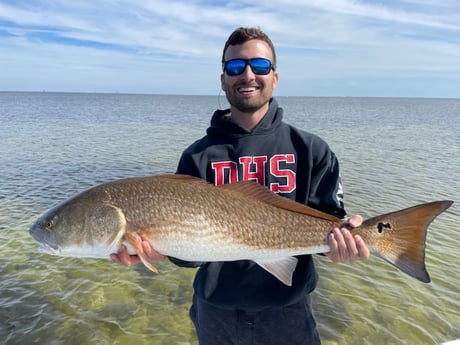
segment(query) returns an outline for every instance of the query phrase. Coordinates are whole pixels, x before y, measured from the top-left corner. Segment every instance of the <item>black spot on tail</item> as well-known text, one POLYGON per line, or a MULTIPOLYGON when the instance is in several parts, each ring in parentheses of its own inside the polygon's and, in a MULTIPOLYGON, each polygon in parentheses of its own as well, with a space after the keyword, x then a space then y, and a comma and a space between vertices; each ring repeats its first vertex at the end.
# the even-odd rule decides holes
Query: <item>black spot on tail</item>
POLYGON ((392 228, 390 223, 383 223, 379 222, 377 226, 379 234, 380 233, 382 233, 384 228, 392 229, 390 228, 392 228))

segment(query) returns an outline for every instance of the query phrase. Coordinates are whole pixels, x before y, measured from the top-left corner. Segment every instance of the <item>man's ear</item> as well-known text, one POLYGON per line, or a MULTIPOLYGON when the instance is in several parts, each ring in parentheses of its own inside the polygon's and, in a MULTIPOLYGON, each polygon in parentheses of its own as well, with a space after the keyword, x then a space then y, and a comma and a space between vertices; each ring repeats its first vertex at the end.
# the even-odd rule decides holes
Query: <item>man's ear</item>
POLYGON ((226 92, 226 88, 224 80, 224 75, 222 72, 221 77, 221 87, 222 91, 226 92))
POLYGON ((277 72, 275 70, 274 74, 273 83, 272 88, 273 86, 273 90, 275 90, 278 84, 279 78, 279 76, 277 72))

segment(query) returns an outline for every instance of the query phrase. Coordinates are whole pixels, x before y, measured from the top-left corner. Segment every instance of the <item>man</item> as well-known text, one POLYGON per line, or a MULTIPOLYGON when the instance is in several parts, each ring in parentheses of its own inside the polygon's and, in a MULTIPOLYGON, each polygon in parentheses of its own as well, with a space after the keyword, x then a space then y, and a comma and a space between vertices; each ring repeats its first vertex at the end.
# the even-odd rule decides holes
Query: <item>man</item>
MULTIPOLYGON (((275 50, 271 41, 261 30, 253 28, 239 28, 231 34, 225 45, 222 58, 223 70, 221 77, 221 86, 230 104, 230 109, 215 111, 206 135, 184 151, 178 165, 177 173, 197 176, 217 185, 244 180, 253 180, 284 196, 341 218, 345 216, 337 159, 326 143, 315 135, 302 131, 282 122, 282 112, 272 94, 278 83, 275 50)), ((194 282, 194 298, 190 313, 201 345, 232 344, 319 344, 320 340, 312 313, 309 294, 315 289, 318 278, 311 255, 300 256, 293 278, 293 286, 287 286, 253 262, 245 261, 218 263, 189 263, 170 258, 175 263, 182 266, 199 266, 194 282)), ((330 252, 326 254, 332 261, 338 263, 349 262, 370 256, 368 248, 359 236, 352 236, 347 229, 333 229, 329 239, 330 252)), ((124 247, 112 260, 129 266, 139 262, 138 257, 129 256, 124 247)), ((139 238, 146 254, 153 261, 164 258, 161 254, 155 252, 149 243, 139 238)), ((349 224, 355 227, 360 225, 362 220, 360 216, 349 218, 349 224)))

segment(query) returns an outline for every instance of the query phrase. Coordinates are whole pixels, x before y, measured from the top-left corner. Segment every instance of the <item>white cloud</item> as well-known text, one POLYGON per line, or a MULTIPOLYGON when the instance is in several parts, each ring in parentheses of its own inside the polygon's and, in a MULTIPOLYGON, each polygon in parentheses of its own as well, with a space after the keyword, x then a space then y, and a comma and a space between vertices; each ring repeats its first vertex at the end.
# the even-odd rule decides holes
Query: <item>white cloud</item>
POLYGON ((402 83, 407 82, 407 96, 443 96, 441 87, 430 93, 429 87, 414 87, 414 94, 410 94, 411 86, 419 82, 429 86, 429 80, 446 86, 444 97, 459 97, 452 88, 452 80, 460 81, 460 9, 457 1, 409 0, 376 3, 369 1, 336 0, 322 1, 276 0, 257 3, 245 0, 227 2, 164 0, 139 2, 127 0, 109 1, 57 1, 23 1, 17 4, 5 1, 0 4, 0 47, 4 50, 0 56, 0 90, 21 89, 45 89, 79 91, 101 91, 183 93, 217 93, 219 89, 220 57, 225 40, 231 31, 238 26, 259 26, 270 35, 277 49, 281 82, 277 91, 283 94, 349 94, 343 83, 359 85, 352 91, 357 95, 380 95, 388 90, 378 86, 392 79, 402 83), (306 93, 297 85, 313 83, 317 86, 306 93))

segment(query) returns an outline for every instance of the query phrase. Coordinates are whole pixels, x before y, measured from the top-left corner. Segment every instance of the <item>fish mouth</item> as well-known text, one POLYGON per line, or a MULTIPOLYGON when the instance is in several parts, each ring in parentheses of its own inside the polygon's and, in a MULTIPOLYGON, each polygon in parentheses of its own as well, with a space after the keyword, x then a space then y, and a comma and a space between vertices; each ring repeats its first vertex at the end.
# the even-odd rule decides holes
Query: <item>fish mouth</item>
POLYGON ((58 255, 61 251, 59 247, 55 244, 49 243, 49 241, 47 241, 47 232, 48 230, 43 228, 42 226, 36 223, 29 229, 29 233, 34 240, 39 244, 39 248, 38 248, 40 252, 54 255, 58 255))
POLYGON ((44 237, 46 236, 39 236, 37 231, 36 228, 31 228, 30 233, 33 239, 39 244, 38 248, 39 252, 48 254, 57 255, 61 252, 60 248, 57 245, 49 243, 44 237))
POLYGON ((58 246, 54 246, 45 242, 40 242, 38 248, 39 252, 54 255, 59 255, 61 251, 58 246))

